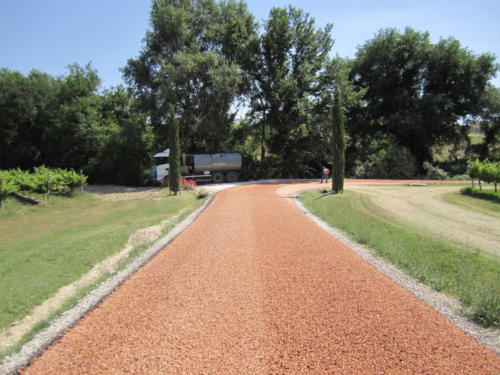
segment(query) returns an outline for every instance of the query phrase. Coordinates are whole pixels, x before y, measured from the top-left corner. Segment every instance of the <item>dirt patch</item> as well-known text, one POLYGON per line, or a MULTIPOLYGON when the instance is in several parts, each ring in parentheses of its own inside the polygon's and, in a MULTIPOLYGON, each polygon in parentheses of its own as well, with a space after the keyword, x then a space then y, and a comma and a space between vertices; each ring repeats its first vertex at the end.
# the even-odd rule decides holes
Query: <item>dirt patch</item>
POLYGON ((422 186, 378 186, 347 184, 349 189, 369 196, 372 202, 387 214, 399 220, 423 229, 448 241, 458 242, 471 249, 480 249, 494 257, 500 257, 500 220, 484 213, 468 210, 467 208, 449 203, 444 200, 443 196, 451 192, 457 192, 461 188, 454 186, 440 186, 436 185, 422 186))
POLYGON ((159 198, 162 196, 168 195, 168 190, 162 187, 128 187, 109 185, 90 185, 86 187, 86 191, 87 191, 95 195, 99 199, 109 201, 118 201, 129 200, 146 199, 159 198))

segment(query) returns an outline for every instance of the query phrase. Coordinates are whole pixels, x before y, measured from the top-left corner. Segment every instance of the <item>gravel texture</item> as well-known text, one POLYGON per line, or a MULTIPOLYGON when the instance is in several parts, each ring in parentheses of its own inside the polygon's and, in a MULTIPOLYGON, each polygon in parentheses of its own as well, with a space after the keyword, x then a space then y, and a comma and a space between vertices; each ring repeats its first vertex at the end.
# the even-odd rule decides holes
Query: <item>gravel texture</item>
MULTIPOLYGON (((465 317, 463 311, 463 307, 459 301, 442 293, 436 291, 412 278, 381 257, 376 257, 373 252, 366 247, 350 240, 344 232, 330 226, 320 218, 310 213, 294 195, 293 197, 298 208, 315 223, 321 228, 335 237, 340 241, 393 280, 395 282, 435 309, 453 323, 459 327, 468 334, 487 347, 493 350, 498 355, 500 355, 500 337, 498 329, 487 329, 477 325, 465 317)), ((291 189, 287 188, 281 189, 280 194, 286 197, 291 192, 297 195, 296 186, 291 189)))
POLYGON ((313 223, 295 207, 291 198, 275 193, 279 185, 268 184, 236 187, 218 194, 213 202, 196 221, 147 264, 127 280, 27 367, 21 374, 331 374, 500 374, 500 360, 492 351, 485 348, 433 309, 397 284, 339 241, 313 223))

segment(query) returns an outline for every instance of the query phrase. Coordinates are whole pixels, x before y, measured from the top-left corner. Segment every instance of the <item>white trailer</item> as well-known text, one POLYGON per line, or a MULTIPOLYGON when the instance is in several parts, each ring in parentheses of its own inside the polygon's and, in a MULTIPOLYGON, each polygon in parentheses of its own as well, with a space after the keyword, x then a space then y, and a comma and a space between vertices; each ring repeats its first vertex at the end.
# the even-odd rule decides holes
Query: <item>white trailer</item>
MULTIPOLYGON (((194 155, 183 154, 181 158, 181 175, 188 179, 191 179, 199 182, 202 181, 219 183, 224 182, 238 182, 241 170, 242 162, 241 154, 237 153, 219 153, 217 154, 192 154, 194 155)), ((160 182, 168 178, 169 172, 169 159, 170 153, 168 148, 154 155, 153 176, 156 181, 160 182)))

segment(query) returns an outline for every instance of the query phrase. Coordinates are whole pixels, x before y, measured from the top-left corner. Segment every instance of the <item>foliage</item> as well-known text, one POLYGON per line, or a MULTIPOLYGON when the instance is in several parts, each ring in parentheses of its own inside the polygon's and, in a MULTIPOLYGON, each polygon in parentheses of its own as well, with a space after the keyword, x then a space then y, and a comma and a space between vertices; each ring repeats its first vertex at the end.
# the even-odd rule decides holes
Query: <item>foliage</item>
POLYGON ((417 171, 415 158, 411 154, 409 150, 404 147, 398 146, 392 137, 377 138, 379 137, 355 144, 351 144, 351 155, 357 155, 352 168, 352 173, 354 177, 361 178, 387 178, 406 179, 415 177, 417 171), (356 151, 352 151, 354 147, 356 151))
POLYGON ((170 159, 169 168, 169 188, 174 192, 175 196, 180 189, 180 182, 181 177, 180 164, 181 155, 179 133, 179 122, 176 116, 173 105, 169 104, 170 123, 169 130, 169 138, 170 150, 169 161, 170 159))
POLYGON ((472 121, 477 121, 484 136, 482 136, 482 142, 476 145, 472 145, 473 150, 476 150, 481 160, 490 159, 488 160, 500 161, 500 89, 496 87, 488 87, 488 88, 480 103, 481 109, 479 115, 472 121))
POLYGON ((488 183, 492 183, 494 184, 495 192, 497 192, 497 183, 500 182, 500 162, 492 163, 494 162, 484 161, 482 164, 480 178, 484 181, 488 183))
POLYGON ((61 195, 71 193, 75 187, 82 187, 86 185, 88 177, 80 174, 73 170, 55 169, 51 169, 44 166, 36 167, 34 173, 30 173, 19 169, 3 171, 0 171, 0 176, 2 180, 7 181, 11 188, 10 195, 14 192, 18 192, 29 195, 32 194, 42 194, 48 197, 52 194, 61 195))
POLYGON ((145 115, 138 110, 135 100, 131 96, 122 86, 105 91, 101 97, 100 110, 101 125, 105 129, 101 137, 101 146, 96 154, 89 158, 86 169, 94 182, 124 185, 143 185, 151 181, 150 171, 151 159, 150 154, 153 142, 151 130, 147 123, 145 115))
POLYGON ((264 25, 264 30, 259 41, 258 59, 251 70, 252 82, 250 118, 259 130, 258 135, 260 146, 260 159, 264 174, 269 177, 277 171, 279 177, 295 177, 314 174, 321 163, 320 159, 327 154, 329 146, 326 139, 322 139, 322 129, 319 123, 313 119, 316 103, 320 98, 320 93, 333 83, 323 79, 327 72, 327 65, 330 60, 329 55, 333 42, 331 35, 331 25, 322 28, 316 28, 313 17, 301 10, 290 6, 286 8, 272 8, 264 25), (278 163, 268 160, 273 154, 278 156, 278 163))
POLYGON ((485 93, 488 80, 492 78, 496 71, 495 59, 490 53, 477 56, 460 45, 459 41, 452 39, 441 40, 435 44, 431 43, 428 32, 423 34, 408 27, 402 34, 394 29, 381 30, 372 40, 367 42, 358 50, 350 76, 356 87, 367 89, 365 97, 366 104, 353 111, 350 123, 350 136, 355 138, 372 136, 381 133, 393 135, 398 143, 407 148, 416 159, 420 169, 425 161, 432 161, 431 147, 455 142, 466 138, 467 127, 459 124, 459 120, 466 116, 479 113, 481 109, 480 102, 485 93))
POLYGON ((427 161, 426 160, 423 164, 423 168, 426 172, 426 177, 433 180, 444 180, 448 178, 449 177, 447 173, 442 169, 434 165, 427 161))
POLYGON ((495 192, 497 192, 497 185, 500 181, 500 162, 491 162, 487 160, 481 161, 475 160, 474 162, 470 163, 467 171, 472 181, 472 187, 474 187, 474 177, 478 180, 480 191, 482 189, 481 180, 490 183, 494 183, 495 192))
POLYGON ((153 0, 148 29, 139 56, 129 60, 123 71, 128 88, 120 87, 100 91, 100 78, 92 65, 69 64, 66 75, 56 77, 34 70, 26 75, 0 68, 0 169, 30 169, 44 165, 50 168, 82 170, 92 182, 128 185, 142 185, 151 182, 150 164, 153 151, 169 147, 170 105, 174 106, 179 128, 180 149, 188 153, 241 152, 244 160, 242 174, 248 178, 273 177, 309 177, 317 175, 320 165, 332 166, 332 124, 336 93, 340 91, 346 131, 345 170, 347 174, 402 178, 415 176, 414 165, 423 173, 423 162, 436 163, 451 174, 464 173, 444 166, 444 161, 463 168, 468 157, 499 161, 499 120, 500 92, 488 83, 498 69, 491 54, 476 55, 451 38, 432 43, 428 34, 407 28, 403 33, 393 29, 382 30, 358 49, 354 60, 331 57, 333 41, 331 24, 320 29, 309 14, 295 7, 274 7, 260 29, 244 2, 236 0, 153 0), (482 144, 469 145, 466 135, 471 124, 481 128, 484 135, 482 144), (433 150, 445 148, 449 161, 438 160, 433 150))
POLYGON ((111 182, 123 184, 145 184, 144 170, 149 169, 150 159, 148 155, 151 145, 145 118, 137 109, 131 96, 121 87, 105 91, 101 94, 97 92, 100 81, 96 71, 89 65, 83 67, 73 64, 68 67, 68 75, 61 77, 55 77, 35 71, 30 72, 27 76, 4 69, 0 69, 0 168, 9 169, 13 168, 30 169, 43 164, 49 167, 82 170, 91 177, 94 182, 111 182))
POLYGON ((51 122, 53 104, 55 92, 59 89, 60 81, 47 74, 32 70, 26 77, 20 73, 3 68, 0 71, 0 169, 8 169, 18 167, 27 169, 44 161, 42 140, 44 131, 51 122))
POLYGON ((255 55, 253 50, 256 42, 256 26, 252 15, 248 13, 245 3, 236 1, 220 2, 212 0, 188 0, 180 2, 176 0, 154 0, 152 4, 151 17, 151 29, 147 31, 142 50, 138 58, 129 60, 124 70, 125 78, 130 85, 144 110, 148 111, 157 140, 156 147, 163 148, 168 142, 168 104, 174 105, 179 119, 181 148, 189 152, 219 152, 230 125, 235 118, 230 106, 247 91, 248 83, 244 72, 255 55))
POLYGON ((466 187, 462 189, 461 188, 461 193, 465 195, 477 198, 488 200, 493 202, 500 203, 500 194, 497 192, 485 190, 479 190, 473 187, 466 187))
POLYGON ((471 163, 470 163, 468 167, 467 172, 471 179, 472 186, 474 186, 474 179, 478 179, 478 183, 481 175, 481 169, 482 163, 478 160, 476 160, 471 163))
POLYGON ((344 113, 342 101, 342 94, 339 90, 335 95, 334 102, 334 108, 332 128, 333 142, 333 156, 332 179, 332 191, 337 194, 343 193, 344 180, 345 158, 345 138, 344 117, 344 113))
POLYGON ((5 171, 0 171, 0 211, 3 207, 4 203, 3 203, 6 198, 13 193, 17 192, 17 187, 15 183, 12 178, 11 174, 5 171))
POLYGON ((58 80, 58 88, 54 95, 53 107, 50 112, 50 120, 42 135, 42 145, 43 163, 50 167, 81 169, 86 170, 88 160, 94 156, 102 145, 102 137, 105 129, 101 126, 99 108, 100 98, 97 92, 100 81, 96 71, 89 65, 83 67, 73 64, 68 67, 69 71, 68 75, 58 80))

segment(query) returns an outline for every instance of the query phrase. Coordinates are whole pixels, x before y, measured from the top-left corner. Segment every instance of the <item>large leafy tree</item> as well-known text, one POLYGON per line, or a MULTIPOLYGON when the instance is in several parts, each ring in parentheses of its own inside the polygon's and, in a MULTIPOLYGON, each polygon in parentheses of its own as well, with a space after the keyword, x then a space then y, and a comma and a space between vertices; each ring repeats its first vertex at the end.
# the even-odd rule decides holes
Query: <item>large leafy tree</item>
POLYGON ((151 17, 151 28, 146 34, 143 48, 137 59, 130 59, 124 70, 125 78, 133 89, 134 94, 148 112, 157 137, 157 147, 163 147, 167 143, 168 111, 169 103, 175 106, 181 130, 181 149, 192 152, 219 152, 234 115, 231 109, 237 98, 243 95, 247 90, 248 82, 244 73, 253 58, 252 48, 256 46, 256 25, 243 2, 230 1, 220 2, 213 0, 154 0, 152 4, 151 17))
POLYGON ((126 185, 140 185, 145 183, 150 169, 151 161, 150 155, 152 139, 151 132, 144 114, 138 111, 135 101, 124 87, 118 87, 106 90, 102 93, 99 109, 99 119, 102 129, 99 133, 101 145, 97 153, 88 160, 87 168, 89 173, 94 181, 126 185))
POLYGON ((104 128, 101 123, 99 109, 101 98, 97 91, 100 81, 96 71, 90 65, 82 66, 71 64, 67 75, 59 79, 59 84, 54 96, 54 102, 50 112, 50 124, 43 130, 42 143, 43 162, 48 166, 81 169, 86 167, 89 159, 96 155, 102 145, 104 128))
POLYGON ((260 125, 261 161, 266 163, 266 151, 279 160, 280 175, 291 176, 310 174, 308 166, 315 156, 313 150, 318 147, 319 132, 315 132, 312 114, 317 100, 324 87, 325 82, 321 78, 324 73, 333 42, 331 35, 331 25, 316 29, 314 20, 309 14, 293 7, 287 8, 273 8, 264 26, 264 32, 260 39, 260 48, 259 59, 253 67, 253 92, 251 104, 255 121, 260 125))
POLYGON ((26 77, 20 73, 6 69, 0 69, 0 169, 4 169, 20 167, 26 169, 43 162, 42 147, 42 139, 43 133, 51 121, 50 111, 53 106, 55 92, 58 86, 58 80, 47 74, 33 70, 26 77))
POLYGON ((366 89, 366 104, 353 114, 349 129, 351 136, 356 137, 372 136, 383 133, 394 136, 399 145, 408 148, 420 166, 426 161, 432 159, 431 147, 452 143, 464 138, 467 130, 460 122, 464 117, 479 112, 481 98, 484 94, 489 79, 495 74, 496 68, 493 56, 488 54, 476 55, 464 48, 454 39, 446 39, 434 44, 430 42, 428 33, 421 33, 408 28, 402 33, 394 29, 381 30, 372 40, 367 42, 358 50, 353 66, 351 77, 357 87, 366 89))
POLYGON ((18 168, 29 169, 43 164, 54 167, 81 169, 90 175, 92 181, 123 184, 142 184, 145 180, 145 170, 149 169, 150 159, 148 155, 151 143, 145 117, 137 110, 134 100, 126 90, 120 87, 99 93, 98 88, 100 81, 96 71, 90 66, 70 65, 67 76, 55 77, 33 70, 27 76, 4 69, 0 70, 0 169, 18 168))

